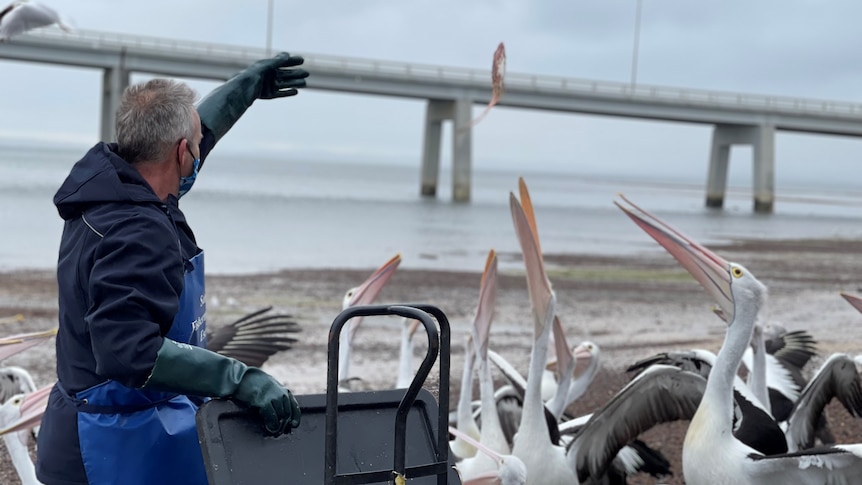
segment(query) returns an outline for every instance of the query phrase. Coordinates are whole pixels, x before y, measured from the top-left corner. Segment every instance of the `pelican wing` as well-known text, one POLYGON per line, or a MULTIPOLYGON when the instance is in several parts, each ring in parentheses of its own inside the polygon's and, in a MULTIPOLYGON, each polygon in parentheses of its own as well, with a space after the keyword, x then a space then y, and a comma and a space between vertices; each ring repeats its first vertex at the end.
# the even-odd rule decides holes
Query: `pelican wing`
POLYGON ((712 367, 712 363, 714 359, 709 360, 701 358, 703 355, 695 351, 677 351, 675 352, 664 352, 638 361, 628 367, 625 372, 634 372, 639 373, 653 365, 657 364, 670 365, 680 368, 682 370, 695 373, 707 378, 712 367))
POLYGON ((771 354, 792 372, 794 368, 801 370, 810 360, 813 356, 817 355, 816 340, 807 332, 803 330, 798 330, 765 340, 766 353, 771 354))
POLYGON ((581 483, 604 476, 611 462, 621 449, 643 432, 660 423, 692 418, 702 398, 706 385, 706 379, 694 373, 682 371, 676 367, 661 365, 653 365, 638 376, 613 397, 601 410, 595 412, 576 438, 577 445, 570 448, 569 453, 575 453, 574 459, 578 478, 581 483))
POLYGON ((273 308, 270 306, 251 313, 227 325, 213 329, 207 336, 207 349, 229 357, 235 358, 251 366, 259 367, 272 355, 280 351, 288 350, 298 340, 290 335, 302 331, 298 324, 294 321, 292 315, 284 314, 278 314, 264 315, 273 308))
POLYGON ((752 454, 743 462, 744 472, 750 479, 750 484, 782 484, 797 483, 831 485, 859 483, 859 478, 862 474, 862 445, 839 445, 779 455, 767 456, 752 454))
POLYGON ((789 426, 787 432, 787 441, 791 450, 803 450, 813 447, 816 428, 825 406, 836 396, 851 415, 862 418, 862 384, 859 377, 854 360, 846 354, 836 353, 828 358, 802 392, 789 419, 789 426))

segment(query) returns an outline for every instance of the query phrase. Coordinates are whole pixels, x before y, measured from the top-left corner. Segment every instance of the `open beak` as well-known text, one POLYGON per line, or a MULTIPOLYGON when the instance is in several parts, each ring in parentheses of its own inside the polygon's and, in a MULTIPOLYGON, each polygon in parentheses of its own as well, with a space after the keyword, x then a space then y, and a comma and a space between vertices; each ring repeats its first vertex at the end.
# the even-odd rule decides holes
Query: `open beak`
POLYGON ((51 384, 31 393, 24 394, 19 407, 20 411, 20 417, 0 430, 0 435, 8 434, 38 426, 47 407, 49 397, 54 384, 51 384))
POLYGON ((392 276, 397 268, 401 261, 401 254, 397 254, 379 268, 358 287, 355 290, 348 303, 348 307, 371 304, 376 297, 392 276))
POLYGON ((638 225, 670 253, 707 291, 722 309, 726 322, 732 323, 734 316, 733 298, 731 292, 731 284, 730 264, 725 260, 706 248, 695 242, 655 216, 638 207, 620 194, 623 203, 613 202, 622 210, 638 225))
POLYGON ((551 370, 555 373, 558 382, 562 381, 562 374, 571 372, 575 364, 573 355, 566 340, 564 331, 559 317, 555 316, 553 324, 554 348, 555 358, 546 365, 546 369, 551 370))
POLYGON ((518 201, 514 194, 510 193, 510 207, 515 228, 522 252, 526 270, 528 290, 533 311, 534 319, 534 339, 539 336, 555 313, 555 297, 545 270, 534 216, 531 201, 522 177, 519 181, 522 202, 518 201))
MULTIPOLYGON (((401 254, 397 254, 385 263, 367 278, 364 282, 354 289, 352 294, 345 307, 351 307, 371 304, 383 288, 388 282, 394 274, 401 261, 401 254)), ((351 320, 348 332, 348 338, 351 343, 358 328, 362 318, 358 317, 351 320)))
POLYGON ((421 322, 418 320, 412 319, 410 325, 408 329, 408 339, 412 340, 413 336, 418 328, 421 322))
POLYGON ((491 249, 486 260, 486 265, 482 277, 480 285, 479 300, 476 313, 474 320, 474 341, 477 346, 477 355, 479 360, 483 362, 487 360, 487 353, 489 341, 490 330, 495 308, 496 300, 497 266, 497 256, 494 250, 491 249))
POLYGON ((856 309, 862 313, 862 299, 858 296, 843 292, 839 294, 847 301, 856 309))
POLYGON ((50 330, 13 335, 8 337, 0 338, 0 360, 3 360, 11 356, 28 349, 43 342, 47 339, 57 334, 57 329, 55 328, 50 330))

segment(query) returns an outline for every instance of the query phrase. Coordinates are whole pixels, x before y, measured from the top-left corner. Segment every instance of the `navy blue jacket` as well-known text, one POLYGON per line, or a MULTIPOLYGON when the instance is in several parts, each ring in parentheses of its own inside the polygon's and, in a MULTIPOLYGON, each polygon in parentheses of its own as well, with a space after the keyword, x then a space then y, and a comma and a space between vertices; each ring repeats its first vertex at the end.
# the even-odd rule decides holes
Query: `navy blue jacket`
MULTIPOLYGON (((59 304, 59 328, 56 340, 57 370, 60 385, 71 395, 111 379, 130 387, 142 387, 153 368, 157 354, 179 308, 179 297, 183 289, 184 264, 201 251, 174 195, 169 195, 166 201, 160 200, 139 172, 116 154, 116 144, 98 143, 75 165, 53 199, 65 223, 60 245, 57 273, 59 304)), ((54 389, 39 435, 37 469, 38 478, 46 484, 86 484, 86 478, 79 449, 75 408, 54 389)), ((202 161, 214 145, 214 138, 206 129, 201 148, 202 161)))

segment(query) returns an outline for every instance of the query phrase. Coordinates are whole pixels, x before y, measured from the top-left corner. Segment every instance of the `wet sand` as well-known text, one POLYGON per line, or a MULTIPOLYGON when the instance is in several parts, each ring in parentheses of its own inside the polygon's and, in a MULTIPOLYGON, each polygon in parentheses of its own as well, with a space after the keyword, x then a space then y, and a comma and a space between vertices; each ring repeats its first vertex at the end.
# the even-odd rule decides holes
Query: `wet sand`
MULTIPOLYGON (((644 255, 617 257, 548 254, 545 259, 558 301, 558 308, 570 345, 587 338, 600 346, 603 369, 585 396, 568 410, 575 416, 596 410, 629 380, 622 370, 632 362, 660 351, 702 348, 717 351, 724 336, 725 325, 710 310, 712 303, 705 292, 669 255, 658 250, 644 255)), ((712 249, 729 260, 742 263, 770 288, 769 318, 791 330, 806 329, 816 338, 822 357, 834 352, 858 353, 862 347, 862 316, 839 296, 839 291, 862 294, 862 241, 822 240, 742 241, 712 249)), ((244 314, 271 304, 277 311, 293 314, 303 329, 295 348, 272 357, 263 367, 300 395, 325 392, 326 350, 329 325, 339 312, 344 291, 365 279, 374 269, 361 270, 289 270, 275 273, 208 277, 208 326, 223 325, 244 314)), ((458 393, 463 357, 463 341, 470 328, 478 297, 481 267, 462 272, 411 270, 405 261, 377 300, 382 303, 422 302, 436 305, 446 313, 452 328, 451 406, 458 393)), ((0 318, 22 313, 24 320, 0 324, 5 334, 49 328, 57 324, 56 284, 53 273, 42 271, 0 273, 0 318)), ((497 305, 490 345, 526 375, 532 332, 530 309, 523 272, 507 270, 499 276, 497 305)), ((357 334, 351 373, 362 378, 362 385, 372 390, 394 385, 400 330, 399 318, 366 318, 357 334)), ((645 442, 662 451, 671 461, 675 475, 661 481, 681 484, 680 449, 687 422, 658 426, 643 436, 645 442)), ((39 386, 55 379, 53 340, 7 360, 3 365, 20 365, 30 370, 39 386)), ((862 424, 850 417, 836 402, 828 408, 830 423, 839 442, 862 442, 862 424)), ((7 459, 0 463, 0 483, 19 483, 7 459)), ((426 347, 422 336, 417 334, 414 360, 417 366, 426 347)), ((518 260, 518 254, 500 254, 501 261, 518 260)), ((652 478, 636 477, 631 483, 654 483, 652 478)), ((426 386, 435 391, 437 379, 430 379, 426 386)))

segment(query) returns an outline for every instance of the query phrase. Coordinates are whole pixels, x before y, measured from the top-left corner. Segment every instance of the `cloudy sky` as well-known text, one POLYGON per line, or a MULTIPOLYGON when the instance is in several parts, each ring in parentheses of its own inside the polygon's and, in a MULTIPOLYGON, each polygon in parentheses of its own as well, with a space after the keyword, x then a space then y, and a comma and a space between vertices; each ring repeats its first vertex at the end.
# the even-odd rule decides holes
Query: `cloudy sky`
MULTIPOLYGON (((637 0, 568 0, 302 1, 274 0, 273 48, 308 55, 325 54, 490 70, 492 52, 501 40, 506 44, 509 72, 628 82, 631 78, 637 0)), ((643 0, 637 75, 638 84, 645 84, 858 102, 862 103, 862 3, 855 0, 838 0, 825 3, 813 0, 729 0, 706 2, 687 0, 643 0)), ((711 128, 704 126, 496 108, 474 130, 474 167, 640 174, 658 171, 705 179, 711 128)), ((222 143, 223 153, 413 164, 420 162, 424 103, 416 100, 305 91, 295 98, 257 103, 222 143)), ((267 0, 146 0, 44 0, 78 28, 237 45, 266 47, 267 0)), ((97 138, 101 72, 0 60, 0 141, 91 144, 97 138)), ((817 180, 846 179, 862 161, 862 139, 781 133, 777 136, 778 184, 811 180, 813 163, 817 180)), ((750 185, 750 149, 732 151, 731 178, 750 185)), ((215 86, 213 82, 189 81, 203 95, 215 86)))

